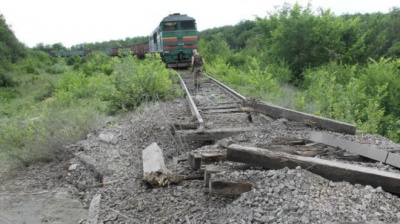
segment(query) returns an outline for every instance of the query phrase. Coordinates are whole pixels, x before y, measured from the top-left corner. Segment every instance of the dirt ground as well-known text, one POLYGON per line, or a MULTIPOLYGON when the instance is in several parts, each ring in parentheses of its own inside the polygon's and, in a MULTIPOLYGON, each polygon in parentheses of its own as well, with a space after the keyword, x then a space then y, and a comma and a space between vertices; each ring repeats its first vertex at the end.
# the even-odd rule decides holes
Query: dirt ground
POLYGON ((63 189, 55 189, 52 191, 46 191, 30 193, 25 193, 21 192, 15 193, 9 193, 0 195, 0 223, 30 223, 34 224, 45 223, 79 223, 87 218, 87 211, 79 200, 72 198, 70 194, 63 189))

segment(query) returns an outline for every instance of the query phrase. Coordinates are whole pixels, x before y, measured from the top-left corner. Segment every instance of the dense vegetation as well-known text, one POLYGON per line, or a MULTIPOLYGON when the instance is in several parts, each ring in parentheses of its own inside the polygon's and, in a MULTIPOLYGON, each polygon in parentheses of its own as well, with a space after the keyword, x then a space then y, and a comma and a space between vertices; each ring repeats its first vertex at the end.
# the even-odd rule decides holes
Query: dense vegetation
MULTIPOLYGON (((336 16, 328 10, 312 11, 310 6, 304 7, 297 5, 285 5, 263 18, 257 18, 253 21, 244 21, 234 26, 225 26, 200 32, 199 52, 206 58, 206 71, 216 76, 247 96, 268 101, 283 106, 355 124, 361 132, 384 135, 400 143, 400 103, 399 98, 400 78, 400 10, 395 8, 386 14, 380 13, 336 16)), ((26 166, 34 162, 62 159, 66 152, 64 145, 82 139, 88 132, 99 124, 104 116, 122 113, 139 107, 142 103, 153 100, 169 100, 180 94, 179 88, 175 88, 173 71, 167 70, 158 57, 139 60, 125 51, 120 51, 120 57, 112 58, 100 52, 83 57, 53 58, 44 52, 66 49, 62 44, 45 45, 40 44, 29 50, 19 42, 1 15, 0 20, 0 136, 0 162, 10 160, 26 166)), ((73 46, 72 49, 112 47, 124 46, 147 41, 146 36, 123 40, 73 46)))
POLYGON ((67 62, 62 59, 55 60, 45 53, 34 52, 29 57, 29 61, 25 60, 17 64, 14 72, 18 72, 19 86, 1 89, 3 93, 10 89, 11 94, 2 96, 3 103, 0 109, 1 118, 0 123, 0 143, 2 147, 0 153, 0 160, 11 157, 24 165, 28 165, 34 162, 65 158, 67 151, 63 146, 84 138, 88 132, 98 126, 104 116, 116 114, 137 108, 144 102, 174 99, 180 92, 179 88, 175 88, 173 84, 174 76, 165 66, 159 58, 148 57, 144 60, 140 60, 128 54, 113 58, 101 52, 91 54, 84 58, 69 58, 67 62), (26 64, 35 64, 35 71, 25 70, 26 64), (44 59, 49 63, 42 69, 39 65, 44 59), (71 63, 70 67, 65 63, 71 63))
POLYGON ((15 84, 12 78, 6 74, 6 71, 10 70, 13 63, 15 63, 26 55, 26 51, 24 47, 17 39, 14 34, 9 28, 4 17, 0 13, 0 87, 11 87, 15 85, 15 84))
MULTIPOLYGON (((174 72, 166 69, 160 58, 149 57, 144 60, 140 60, 125 51, 120 51, 120 57, 111 57, 101 52, 94 53, 85 57, 55 58, 46 53, 46 49, 28 49, 21 45, 0 52, 1 57, 11 57, 7 62, 2 61, 5 81, 0 90, 0 169, 5 169, 4 165, 22 165, 27 166, 36 162, 56 160, 66 158, 65 145, 75 142, 85 137, 89 131, 97 127, 105 116, 119 114, 136 108, 145 102, 173 99, 181 93, 179 88, 175 88, 174 81, 174 72), (15 59, 9 54, 15 52, 15 59)), ((13 46, 12 43, 18 43, 11 30, 4 22, 0 28, 7 31, 8 39, 4 39, 5 46, 13 46)))
POLYGON ((296 5, 285 5, 263 18, 258 18, 253 21, 244 21, 234 26, 228 26, 207 30, 201 33, 200 50, 210 64, 207 70, 249 95, 276 103, 280 105, 355 124, 360 131, 385 135, 395 141, 400 142, 400 109, 399 93, 400 83, 400 9, 394 7, 388 14, 378 13, 336 16, 329 10, 312 11, 310 5, 306 7, 296 5))

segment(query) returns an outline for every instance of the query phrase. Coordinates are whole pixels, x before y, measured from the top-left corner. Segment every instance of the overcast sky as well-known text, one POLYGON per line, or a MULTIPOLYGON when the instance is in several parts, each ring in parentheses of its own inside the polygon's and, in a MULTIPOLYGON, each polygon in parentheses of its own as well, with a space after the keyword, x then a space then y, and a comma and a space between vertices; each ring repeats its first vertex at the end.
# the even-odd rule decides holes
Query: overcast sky
POLYGON ((264 17, 270 12, 274 12, 274 7, 282 5, 286 2, 290 4, 298 2, 305 7, 309 1, 314 8, 331 9, 337 16, 346 13, 388 12, 393 7, 400 7, 400 0, 288 0, 111 0, 0 0, 0 12, 4 17, 18 39, 28 47, 32 47, 39 43, 49 44, 60 43, 67 47, 78 44, 123 39, 129 37, 146 36, 152 32, 163 18, 169 14, 178 12, 195 18, 199 31, 211 28, 227 25, 234 25, 243 20, 253 20, 255 16, 264 17))

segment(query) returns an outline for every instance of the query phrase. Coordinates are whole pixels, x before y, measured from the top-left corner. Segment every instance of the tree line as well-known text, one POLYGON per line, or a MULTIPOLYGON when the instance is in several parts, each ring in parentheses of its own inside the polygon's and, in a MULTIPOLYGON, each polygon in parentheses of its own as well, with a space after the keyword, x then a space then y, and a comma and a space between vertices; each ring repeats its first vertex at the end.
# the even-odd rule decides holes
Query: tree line
POLYGON ((295 109, 355 124, 360 131, 384 135, 398 142, 400 141, 400 71, 400 8, 393 8, 387 13, 347 14, 338 16, 329 10, 320 9, 315 12, 310 5, 303 7, 298 4, 292 5, 286 4, 267 14, 264 18, 258 17, 254 20, 243 21, 234 26, 225 26, 211 29, 200 32, 199 49, 211 65, 205 68, 236 88, 240 89, 255 97, 295 109), (297 88, 297 94, 284 96, 282 85, 288 90, 287 83, 297 88), (251 84, 251 89, 243 87, 251 84))
MULTIPOLYGON (((220 38, 225 42, 220 43, 211 51, 218 54, 225 43, 229 46, 229 53, 242 53, 268 61, 278 62, 285 61, 293 73, 291 82, 295 83, 303 81, 303 72, 307 69, 317 67, 333 61, 346 64, 365 64, 369 58, 377 60, 383 57, 388 58, 398 58, 400 54, 400 8, 392 8, 389 13, 348 14, 337 16, 331 11, 321 9, 316 13, 312 11, 311 4, 304 8, 298 4, 293 5, 285 4, 275 12, 270 13, 264 18, 259 17, 254 20, 243 21, 234 26, 225 26, 211 29, 200 32, 200 38, 207 42, 214 42, 220 38)), ((236 64, 234 56, 227 59, 229 63, 236 64)))
POLYGON ((35 47, 32 48, 35 50, 39 50, 47 52, 59 51, 68 50, 88 50, 106 48, 111 48, 127 46, 133 45, 141 43, 148 41, 148 37, 141 36, 139 37, 134 37, 130 38, 128 37, 124 39, 117 40, 113 40, 101 42, 89 43, 82 43, 74 45, 69 48, 65 47, 62 43, 48 44, 46 45, 42 43, 38 43, 35 47))

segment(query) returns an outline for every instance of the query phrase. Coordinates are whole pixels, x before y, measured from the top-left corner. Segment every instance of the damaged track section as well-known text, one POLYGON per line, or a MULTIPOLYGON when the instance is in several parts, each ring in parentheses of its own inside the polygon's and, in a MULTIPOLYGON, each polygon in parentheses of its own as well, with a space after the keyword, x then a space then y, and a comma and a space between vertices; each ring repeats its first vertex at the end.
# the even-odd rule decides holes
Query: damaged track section
MULTIPOLYGON (((190 76, 181 78, 182 86, 185 90, 191 104, 190 108, 201 108, 192 114, 201 118, 202 124, 201 129, 179 130, 174 133, 187 141, 213 142, 234 136, 243 136, 254 131, 272 133, 270 123, 277 119, 285 119, 288 130, 294 124, 301 128, 295 128, 298 136, 302 136, 303 140, 299 139, 305 146, 305 141, 314 145, 319 144, 320 148, 313 150, 297 150, 295 155, 277 150, 277 147, 268 147, 272 143, 260 144, 263 148, 255 147, 257 143, 244 146, 237 145, 228 147, 226 160, 246 164, 251 167, 261 167, 269 169, 281 169, 287 167, 293 169, 300 167, 333 181, 346 181, 350 183, 368 185, 376 187, 382 187, 384 190, 398 194, 399 179, 398 174, 361 166, 339 162, 328 159, 314 158, 324 154, 333 154, 336 149, 345 150, 348 154, 352 154, 355 160, 362 160, 368 158, 391 165, 396 166, 395 158, 399 155, 387 151, 332 137, 328 134, 321 133, 329 131, 341 134, 356 135, 356 129, 354 125, 334 120, 284 108, 267 103, 247 99, 211 76, 205 75, 205 82, 202 89, 191 89, 186 87, 192 85, 190 76), (222 124, 218 120, 214 120, 210 114, 220 114, 219 118, 240 114, 244 115, 238 123, 232 122, 228 125, 222 124), (263 118, 256 122, 259 126, 254 125, 253 117, 257 116, 263 118), (220 123, 210 128, 209 125, 215 123, 220 123), (208 102, 204 99, 203 95, 207 95, 208 102)), ((208 180, 218 168, 210 168, 208 172, 203 163, 205 153, 197 152, 188 152, 189 163, 194 170, 206 170, 204 176, 208 180)), ((225 182, 220 186, 229 186, 225 182)), ((212 186, 206 181, 205 186, 212 186)), ((343 158, 347 156, 336 156, 343 158)), ((278 140, 279 137, 272 140, 278 140)))
POLYGON ((186 97, 191 113, 191 117, 185 120, 190 120, 190 123, 179 123, 174 125, 175 130, 173 130, 176 137, 188 141, 208 142, 211 143, 219 140, 225 138, 239 134, 259 129, 262 124, 261 120, 254 124, 250 114, 241 110, 240 105, 245 98, 241 95, 222 83, 207 75, 205 75, 201 88, 191 88, 194 86, 193 77, 189 74, 183 74, 179 77, 182 88, 185 92, 186 97))

